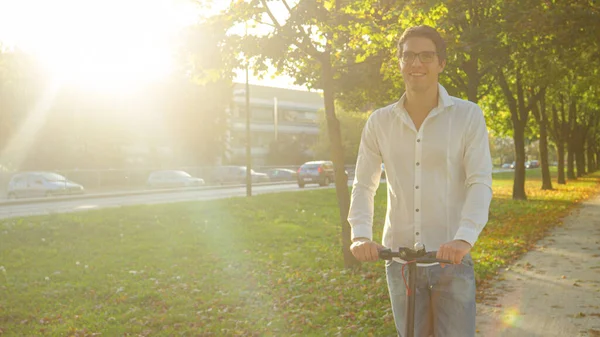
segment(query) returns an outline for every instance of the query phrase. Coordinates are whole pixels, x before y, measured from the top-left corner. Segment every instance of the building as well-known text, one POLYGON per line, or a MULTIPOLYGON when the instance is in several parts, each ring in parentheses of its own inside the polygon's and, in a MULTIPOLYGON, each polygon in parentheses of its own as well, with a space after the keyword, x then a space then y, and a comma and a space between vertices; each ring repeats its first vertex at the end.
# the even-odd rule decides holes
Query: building
MULTIPOLYGON (((301 143, 307 155, 311 155, 310 147, 317 141, 320 132, 318 120, 319 113, 323 113, 324 107, 323 99, 321 93, 254 85, 250 85, 250 115, 251 149, 253 164, 258 165, 267 165, 267 158, 274 142, 281 144, 293 142, 301 143)), ((234 83, 233 102, 230 112, 229 129, 228 131, 225 160, 234 163, 245 164, 246 150, 246 97, 245 84, 234 83)))

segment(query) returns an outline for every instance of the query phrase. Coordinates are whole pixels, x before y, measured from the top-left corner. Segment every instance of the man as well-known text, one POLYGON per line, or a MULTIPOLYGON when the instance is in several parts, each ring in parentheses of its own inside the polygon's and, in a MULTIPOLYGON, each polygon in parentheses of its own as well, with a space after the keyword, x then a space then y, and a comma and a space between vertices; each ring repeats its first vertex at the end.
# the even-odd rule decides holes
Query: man
MULTIPOLYGON (((492 167, 486 126, 482 111, 476 104, 450 96, 437 81, 446 64, 446 45, 437 31, 430 26, 418 26, 405 30, 398 43, 398 55, 406 91, 397 103, 375 111, 368 120, 363 131, 358 156, 350 210, 348 219, 352 227, 352 253, 359 261, 374 261, 378 259, 378 251, 384 247, 397 251, 398 247, 413 247, 416 242, 423 243, 428 251, 437 250, 437 258, 453 261, 452 265, 428 265, 418 267, 415 315, 415 336, 456 337, 475 336, 475 281, 472 260, 469 253, 486 223, 491 199, 492 167), (387 212, 383 232, 383 247, 372 240, 374 197, 380 178, 382 161, 385 165, 387 184, 387 212)), ((387 280, 396 327, 399 336, 404 335, 406 290, 402 275, 403 262, 399 259, 386 263, 387 280)))

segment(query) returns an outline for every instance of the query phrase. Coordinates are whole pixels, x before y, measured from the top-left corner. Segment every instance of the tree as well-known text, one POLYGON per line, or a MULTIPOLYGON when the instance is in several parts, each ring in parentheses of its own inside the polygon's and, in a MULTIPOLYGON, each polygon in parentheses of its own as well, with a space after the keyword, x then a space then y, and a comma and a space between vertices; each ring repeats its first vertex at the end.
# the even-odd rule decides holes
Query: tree
POLYGON ((549 168, 548 147, 548 119, 546 109, 546 88, 542 89, 540 101, 532 106, 532 113, 538 124, 540 129, 540 140, 539 144, 540 152, 540 157, 542 173, 542 190, 553 190, 549 168))
POLYGON ((232 82, 234 74, 233 70, 238 66, 240 61, 237 57, 239 51, 230 44, 223 44, 231 21, 224 16, 213 16, 187 29, 184 33, 182 38, 184 42, 178 53, 179 72, 164 89, 171 93, 172 99, 177 101, 170 117, 170 127, 177 136, 177 142, 178 146, 188 159, 187 165, 212 165, 225 153, 225 137, 229 110, 233 97, 233 87, 232 82))
MULTIPOLYGON (((351 112, 338 108, 336 113, 339 119, 342 137, 342 141, 344 150, 344 162, 348 164, 354 164, 356 161, 361 138, 362 131, 370 114, 362 112, 351 112)), ((318 141, 314 148, 317 157, 322 157, 331 152, 330 143, 327 138, 326 127, 327 129, 326 121, 323 117, 320 121, 320 129, 322 130, 318 141)))
POLYGON ((372 16, 383 17, 382 4, 375 0, 365 0, 352 2, 336 0, 313 1, 309 0, 299 0, 292 6, 286 1, 249 0, 236 2, 225 15, 232 18, 232 23, 254 22, 271 28, 270 32, 262 36, 238 36, 236 41, 243 38, 245 50, 248 54, 254 56, 255 68, 260 71, 272 63, 281 73, 285 73, 296 79, 296 83, 323 90, 327 130, 331 147, 331 157, 334 164, 336 191, 341 225, 342 247, 345 266, 350 267, 359 264, 349 251, 350 241, 350 228, 347 218, 350 201, 344 164, 344 152, 340 124, 336 115, 335 100, 339 92, 336 87, 336 79, 340 78, 346 69, 364 61, 365 55, 360 58, 355 57, 362 46, 370 44, 369 38, 378 38, 363 31, 372 16), (272 7, 277 6, 286 13, 285 21, 277 17, 272 7), (364 39, 365 35, 370 37, 362 43, 356 43, 357 39, 364 39))
POLYGON ((496 56, 498 44, 497 37, 500 27, 497 23, 502 8, 497 0, 477 0, 475 1, 451 1, 443 2, 438 5, 444 13, 436 22, 436 26, 446 37, 450 61, 445 70, 448 80, 448 87, 456 89, 456 95, 463 94, 470 101, 478 103, 481 98, 490 93, 494 86, 493 71, 496 67, 496 56))
POLYGON ((514 145, 511 137, 504 137, 496 136, 491 132, 489 138, 491 156, 493 161, 497 160, 498 165, 502 165, 506 163, 510 163, 514 161, 514 145))
MULTIPOLYGON (((306 143, 302 137, 295 136, 287 137, 283 135, 280 135, 278 140, 270 143, 267 159, 267 165, 300 165, 311 159, 307 153, 306 143)), ((316 156, 319 158, 324 158, 320 156, 316 156)))
POLYGON ((574 161, 577 156, 580 162, 584 160, 580 131, 588 133, 581 128, 588 123, 577 107, 585 89, 593 79, 598 66, 596 62, 598 56, 590 56, 598 53, 598 40, 600 32, 597 24, 599 17, 597 8, 591 2, 578 0, 570 2, 542 2, 546 20, 539 20, 538 35, 547 37, 542 41, 550 42, 543 47, 546 53, 544 70, 551 75, 547 100, 552 110, 548 117, 549 134, 557 149, 558 155, 558 184, 566 183, 564 171, 565 143, 568 147, 568 168, 567 173, 570 179, 575 179, 574 161))
POLYGON ((158 91, 164 95, 164 99, 158 101, 158 105, 163 108, 165 116, 165 123, 173 139, 173 145, 178 151, 180 165, 189 166, 205 166, 214 165, 223 154, 225 150, 225 138, 227 126, 227 110, 232 100, 232 86, 230 81, 223 80, 211 82, 204 84, 193 83, 189 78, 176 76, 166 83, 160 86, 158 91))
POLYGON ((565 169, 564 165, 565 161, 565 146, 569 133, 568 121, 566 111, 564 93, 557 93, 558 101, 553 103, 552 108, 552 121, 551 134, 557 150, 558 164, 558 175, 557 180, 558 184, 566 184, 565 169))
POLYGON ((24 159, 24 152, 31 150, 24 145, 33 143, 32 135, 25 135, 21 129, 26 122, 29 114, 35 106, 37 99, 41 97, 44 84, 44 74, 38 63, 30 56, 19 50, 12 51, 0 49, 0 165, 17 169, 24 159))

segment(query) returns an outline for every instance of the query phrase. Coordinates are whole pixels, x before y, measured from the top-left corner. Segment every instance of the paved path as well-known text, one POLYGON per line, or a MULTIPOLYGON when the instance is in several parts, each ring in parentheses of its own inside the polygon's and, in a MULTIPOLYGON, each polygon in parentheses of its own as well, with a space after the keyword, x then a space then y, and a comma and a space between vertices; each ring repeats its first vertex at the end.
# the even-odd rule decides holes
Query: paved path
POLYGON ((600 337, 600 196, 589 200, 564 220, 564 225, 556 228, 545 238, 538 243, 536 249, 528 253, 500 274, 489 290, 483 303, 478 303, 477 336, 492 337, 506 337, 510 336, 529 337, 553 336, 570 337, 600 337))

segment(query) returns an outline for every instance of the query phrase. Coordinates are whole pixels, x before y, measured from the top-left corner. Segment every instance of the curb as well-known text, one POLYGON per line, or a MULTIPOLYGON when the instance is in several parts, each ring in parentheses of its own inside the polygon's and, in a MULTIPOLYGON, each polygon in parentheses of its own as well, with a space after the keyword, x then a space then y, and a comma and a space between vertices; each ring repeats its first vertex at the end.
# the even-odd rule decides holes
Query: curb
MULTIPOLYGON (((93 199, 111 197, 156 194, 161 194, 187 192, 209 190, 220 190, 225 189, 245 187, 245 184, 233 184, 231 185, 217 185, 197 187, 163 189, 143 190, 126 191, 76 195, 60 196, 41 198, 27 198, 12 200, 0 200, 0 206, 6 205, 5 206, 29 204, 44 203, 60 201, 77 200, 93 199)), ((297 182, 287 181, 279 182, 255 183, 251 186, 267 186, 291 184, 295 184, 297 182)))

